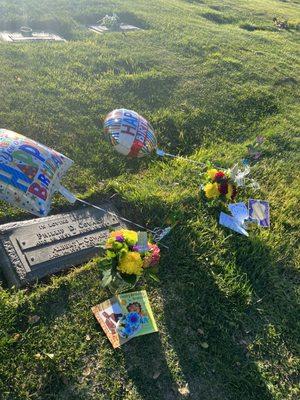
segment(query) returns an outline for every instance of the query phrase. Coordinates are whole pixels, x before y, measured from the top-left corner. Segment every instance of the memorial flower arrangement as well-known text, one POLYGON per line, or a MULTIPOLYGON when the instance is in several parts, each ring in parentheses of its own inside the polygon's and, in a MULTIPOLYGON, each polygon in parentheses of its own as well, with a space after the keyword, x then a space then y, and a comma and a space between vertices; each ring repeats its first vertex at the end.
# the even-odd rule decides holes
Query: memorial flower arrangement
POLYGON ((234 181, 231 177, 230 170, 224 171, 213 168, 208 169, 206 176, 206 183, 201 187, 206 199, 213 203, 217 201, 224 201, 222 202, 234 201, 237 195, 237 187, 234 181))
POLYGON ((102 287, 108 287, 114 293, 119 293, 134 287, 141 277, 150 277, 155 280, 158 280, 157 275, 157 268, 160 258, 160 250, 157 244, 151 242, 146 232, 136 232, 132 230, 123 229, 111 232, 105 246, 106 250, 104 257, 100 259, 100 268, 102 272, 102 287))
POLYGON ((113 13, 113 15, 111 16, 109 15, 105 15, 102 19, 98 21, 99 23, 107 28, 112 31, 116 31, 120 30, 120 19, 117 14, 113 13))

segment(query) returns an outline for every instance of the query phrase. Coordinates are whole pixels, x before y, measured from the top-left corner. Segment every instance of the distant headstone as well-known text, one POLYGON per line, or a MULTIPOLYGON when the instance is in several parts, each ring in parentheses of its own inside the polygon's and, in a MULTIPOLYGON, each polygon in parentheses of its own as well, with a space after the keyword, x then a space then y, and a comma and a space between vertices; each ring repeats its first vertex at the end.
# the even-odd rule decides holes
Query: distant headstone
POLYGON ((126 31, 133 31, 140 30, 142 29, 138 27, 133 25, 125 24, 121 24, 120 27, 121 30, 126 31))
POLYGON ((0 32, 0 41, 19 43, 24 42, 33 42, 44 41, 61 42, 65 42, 67 41, 63 38, 55 34, 43 32, 30 32, 30 34, 25 34, 21 32, 9 33, 11 32, 0 32))
MULTIPOLYGON (((110 229, 125 226, 116 216, 88 207, 66 213, 43 218, 20 222, 7 224, 0 226, 0 266, 10 286, 20 287, 57 272, 64 270, 69 267, 78 265, 87 261, 99 252, 98 246, 105 244, 110 229)), ((100 207, 110 211, 116 212, 112 206, 105 204, 100 207)))
MULTIPOLYGON (((101 34, 109 32, 115 32, 113 31, 112 31, 107 27, 103 25, 93 25, 88 27, 89 30, 99 34, 101 34)), ((141 30, 141 28, 131 25, 125 24, 121 24, 120 26, 120 30, 121 32, 125 32, 132 31, 141 30)))

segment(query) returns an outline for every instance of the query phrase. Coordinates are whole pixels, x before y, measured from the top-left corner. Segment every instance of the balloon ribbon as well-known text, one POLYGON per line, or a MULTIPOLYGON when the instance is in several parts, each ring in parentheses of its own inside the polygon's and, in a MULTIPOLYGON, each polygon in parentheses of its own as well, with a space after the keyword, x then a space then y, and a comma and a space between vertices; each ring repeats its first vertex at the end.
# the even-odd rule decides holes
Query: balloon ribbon
MULTIPOLYGON (((158 149, 157 148, 156 153, 158 156, 162 157, 166 156, 171 158, 183 160, 190 163, 200 166, 204 168, 208 167, 207 166, 207 164, 205 163, 192 160, 186 157, 183 157, 178 155, 174 155, 169 153, 166 153, 164 150, 158 149)), ((222 168, 217 166, 216 166, 218 168, 222 168)))
MULTIPOLYGON (((74 195, 65 188, 59 184, 58 188, 59 192, 70 202, 74 204, 76 201, 81 202, 81 203, 116 217, 117 218, 125 222, 135 226, 143 230, 145 230, 151 233, 152 233, 154 241, 157 243, 163 239, 170 231, 173 228, 169 227, 164 229, 160 228, 156 228, 153 230, 151 230, 145 227, 130 220, 120 216, 116 214, 115 213, 103 208, 95 205, 79 198, 74 195)), ((168 249, 168 247, 162 244, 159 244, 163 247, 168 249)))

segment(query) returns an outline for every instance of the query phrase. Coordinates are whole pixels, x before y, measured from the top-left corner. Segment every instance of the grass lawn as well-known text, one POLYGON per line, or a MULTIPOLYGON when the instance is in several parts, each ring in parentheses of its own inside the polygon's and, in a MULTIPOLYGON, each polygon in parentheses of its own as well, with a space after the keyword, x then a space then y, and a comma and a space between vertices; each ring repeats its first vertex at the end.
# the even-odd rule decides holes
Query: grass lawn
MULTIPOLYGON (((26 24, 35 29, 53 30, 68 39, 68 43, 0 44, 0 127, 14 130, 48 145, 74 159, 75 165, 64 181, 66 187, 94 203, 115 194, 114 201, 123 215, 151 228, 177 223, 166 241, 171 250, 164 250, 159 272, 160 283, 147 283, 146 287, 161 333, 135 339, 115 351, 94 319, 89 307, 108 298, 110 293, 102 289, 96 260, 27 290, 8 290, 3 283, 0 289, 0 400, 7 400, 172 400, 184 398, 198 400, 295 400, 300 398, 299 372, 299 285, 300 281, 299 260, 299 53, 300 0, 276 0, 151 0, 0 0, 0 30, 14 29, 26 24), (208 208, 199 195, 200 171, 184 162, 158 159, 128 160, 113 152, 102 131, 102 123, 108 112, 119 106, 135 110, 151 121, 157 132, 161 149, 202 161, 210 160, 229 167, 246 155, 246 146, 259 135, 265 136, 264 156, 251 170, 261 185, 259 195, 250 191, 243 194, 242 201, 252 196, 271 201, 271 230, 253 229, 248 239, 218 226, 218 211, 208 208), (85 25, 95 22, 105 14, 117 12, 123 21, 143 27, 143 31, 128 33, 125 38, 121 33, 98 35, 86 31, 85 25), (290 30, 279 31, 273 26, 273 16, 289 20, 290 30)), ((0 223, 28 218, 27 214, 0 203, 0 223)), ((54 200, 54 213, 68 207, 60 196, 54 200)))

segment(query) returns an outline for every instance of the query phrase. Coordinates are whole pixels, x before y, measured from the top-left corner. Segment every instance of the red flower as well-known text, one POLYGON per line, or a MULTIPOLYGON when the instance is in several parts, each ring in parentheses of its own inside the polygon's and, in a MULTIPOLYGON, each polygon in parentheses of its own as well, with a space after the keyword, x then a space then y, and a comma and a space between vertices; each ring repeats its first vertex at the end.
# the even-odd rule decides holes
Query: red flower
POLYGON ((226 195, 228 191, 228 186, 227 182, 223 182, 225 183, 221 183, 218 187, 219 192, 223 195, 226 195))
POLYGON ((225 180, 226 178, 226 176, 224 172, 220 171, 218 171, 215 175, 213 180, 217 182, 221 182, 225 180))

